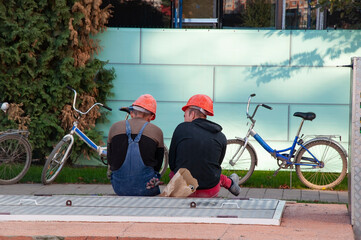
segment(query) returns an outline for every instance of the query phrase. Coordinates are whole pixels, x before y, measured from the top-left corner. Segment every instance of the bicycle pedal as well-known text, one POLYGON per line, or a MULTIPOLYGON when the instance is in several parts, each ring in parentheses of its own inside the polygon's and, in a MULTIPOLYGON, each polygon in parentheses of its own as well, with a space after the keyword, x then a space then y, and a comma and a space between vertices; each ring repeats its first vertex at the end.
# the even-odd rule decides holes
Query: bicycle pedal
POLYGON ((274 172, 273 177, 275 177, 279 172, 281 168, 282 167, 279 168, 274 172))

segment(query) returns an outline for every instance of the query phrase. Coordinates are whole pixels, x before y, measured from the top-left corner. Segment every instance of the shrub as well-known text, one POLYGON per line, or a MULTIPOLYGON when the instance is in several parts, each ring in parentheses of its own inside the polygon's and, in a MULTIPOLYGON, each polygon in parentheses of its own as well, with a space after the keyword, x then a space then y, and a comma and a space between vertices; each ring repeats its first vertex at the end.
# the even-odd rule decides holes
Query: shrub
MULTIPOLYGON (((101 0, 83 0, 79 1, 65 0, 50 1, 46 0, 8 0, 0 2, 0 101, 6 101, 11 103, 12 109, 7 116, 0 113, 0 129, 18 128, 27 129, 30 133, 29 139, 33 147, 33 157, 42 160, 50 153, 53 145, 57 143, 64 134, 68 125, 66 121, 70 119, 63 116, 73 116, 69 106, 72 102, 73 93, 65 87, 69 85, 76 89, 82 98, 87 100, 81 107, 87 107, 92 101, 105 102, 109 96, 115 74, 113 69, 105 69, 106 63, 92 57, 95 52, 99 50, 99 44, 91 37, 106 29, 105 25, 111 13, 110 6, 100 10, 101 0)), ((95 132, 94 125, 96 121, 105 118, 104 114, 90 114, 83 122, 83 128, 93 136, 98 136, 96 141, 101 141, 101 134, 95 132)), ((84 148, 87 146, 80 145, 76 148, 84 148)))

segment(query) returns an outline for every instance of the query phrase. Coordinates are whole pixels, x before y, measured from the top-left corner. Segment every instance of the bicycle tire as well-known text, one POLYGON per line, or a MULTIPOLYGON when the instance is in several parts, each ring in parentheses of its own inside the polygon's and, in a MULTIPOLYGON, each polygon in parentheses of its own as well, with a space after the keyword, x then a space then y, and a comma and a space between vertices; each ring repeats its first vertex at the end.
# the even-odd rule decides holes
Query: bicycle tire
POLYGON ((346 175, 347 171, 347 157, 342 149, 334 141, 327 139, 317 140, 305 144, 305 149, 303 147, 296 156, 296 163, 309 163, 309 159, 314 158, 308 153, 307 149, 318 159, 322 162, 324 166, 320 168, 317 168, 304 165, 296 165, 296 172, 298 177, 303 184, 310 188, 315 189, 321 190, 335 187, 336 185, 340 184, 346 175))
POLYGON ((32 156, 32 152, 30 144, 26 138, 19 134, 5 134, 0 137, 0 184, 4 184, 4 185, 16 183, 23 178, 29 169, 31 164, 32 156))
POLYGON ((67 160, 70 155, 70 151, 66 156, 65 154, 70 146, 71 138, 63 138, 54 148, 53 150, 48 157, 46 161, 43 169, 41 178, 42 182, 44 185, 51 184, 56 178, 59 175, 67 160))
POLYGON ((235 172, 239 177, 239 185, 244 183, 250 178, 254 171, 257 157, 255 152, 252 147, 248 143, 241 157, 233 167, 230 163, 230 161, 239 150, 246 143, 240 139, 231 139, 227 141, 227 148, 225 156, 222 163, 222 174, 229 176, 235 172))
POLYGON ((169 152, 167 147, 165 145, 164 150, 164 156, 162 166, 159 172, 161 176, 161 177, 165 174, 167 169, 168 169, 169 158, 168 154, 169 156, 169 152))

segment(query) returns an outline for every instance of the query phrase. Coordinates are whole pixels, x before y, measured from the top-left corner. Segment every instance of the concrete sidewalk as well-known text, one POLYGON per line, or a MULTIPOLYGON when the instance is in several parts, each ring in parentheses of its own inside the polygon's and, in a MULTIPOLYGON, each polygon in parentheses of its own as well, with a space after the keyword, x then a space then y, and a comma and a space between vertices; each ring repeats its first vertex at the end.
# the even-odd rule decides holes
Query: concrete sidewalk
MULTIPOLYGON (((35 184, 15 184, 13 185, 0 185, 0 195, 115 195, 111 185, 109 184, 53 184, 49 185, 35 184)), ((348 203, 348 191, 332 191, 293 189, 277 189, 255 188, 242 188, 241 194, 237 198, 244 198, 274 199, 294 201, 320 202, 333 203, 348 203)), ((219 196, 221 198, 236 198, 227 190, 222 187, 219 196)), ((161 186, 161 190, 165 187, 161 186)))
MULTIPOLYGON (((290 200, 286 204, 280 226, 245 224, 194 223, 165 223, 147 222, 149 223, 131 221, 127 222, 111 222, 107 221, 95 222, 69 221, 2 221, 0 225, 0 240, 7 239, 15 240, 20 239, 51 239, 80 240, 91 239, 95 240, 136 239, 241 239, 254 240, 263 239, 267 240, 312 239, 324 240, 333 239, 354 239, 354 235, 349 214, 345 203, 348 203, 348 191, 324 191, 289 189, 273 189, 243 188, 239 198, 250 198, 290 200), (313 203, 296 203, 292 200, 307 201, 313 203), (325 202, 330 204, 315 204, 319 202, 325 202)), ((52 195, 115 196, 111 185, 89 184, 54 184, 45 186, 41 184, 15 184, 13 185, 0 185, 0 195, 46 195, 52 195)), ((219 198, 235 198, 227 190, 222 189, 219 198)))
POLYGON ((30 222, 18 221, 5 221, 0 223, 0 240, 46 240, 113 240, 126 239, 130 240, 147 239, 195 239, 203 240, 207 239, 238 240, 303 240, 307 239, 328 240, 332 239, 345 240, 353 240, 354 236, 347 209, 345 204, 317 204, 295 203, 287 203, 285 211, 282 217, 281 226, 234 224, 178 223, 159 223, 123 222, 105 222, 57 221, 52 222, 46 221, 34 221, 30 222))

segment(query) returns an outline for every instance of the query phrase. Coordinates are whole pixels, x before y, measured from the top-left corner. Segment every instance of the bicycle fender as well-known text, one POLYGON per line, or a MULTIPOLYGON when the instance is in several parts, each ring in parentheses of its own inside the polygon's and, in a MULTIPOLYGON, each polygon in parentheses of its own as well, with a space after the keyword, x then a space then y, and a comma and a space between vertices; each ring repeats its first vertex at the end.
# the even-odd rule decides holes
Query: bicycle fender
MULTIPOLYGON (((345 154, 346 158, 348 157, 348 154, 345 148, 338 142, 332 139, 325 137, 318 137, 311 139, 307 141, 303 144, 301 145, 305 146, 310 143, 317 141, 322 140, 330 141, 334 143, 339 147, 340 147, 344 154, 345 154)), ((299 147, 296 153, 295 154, 294 160, 295 159, 297 159, 298 155, 302 148, 303 147, 299 147)))
MULTIPOLYGON (((258 157, 256 152, 254 148, 250 143, 248 140, 247 145, 252 149, 255 154, 255 166, 259 165, 258 164, 258 157)), ((244 138, 236 137, 235 136, 236 140, 242 141, 244 143, 246 142, 244 138)))

